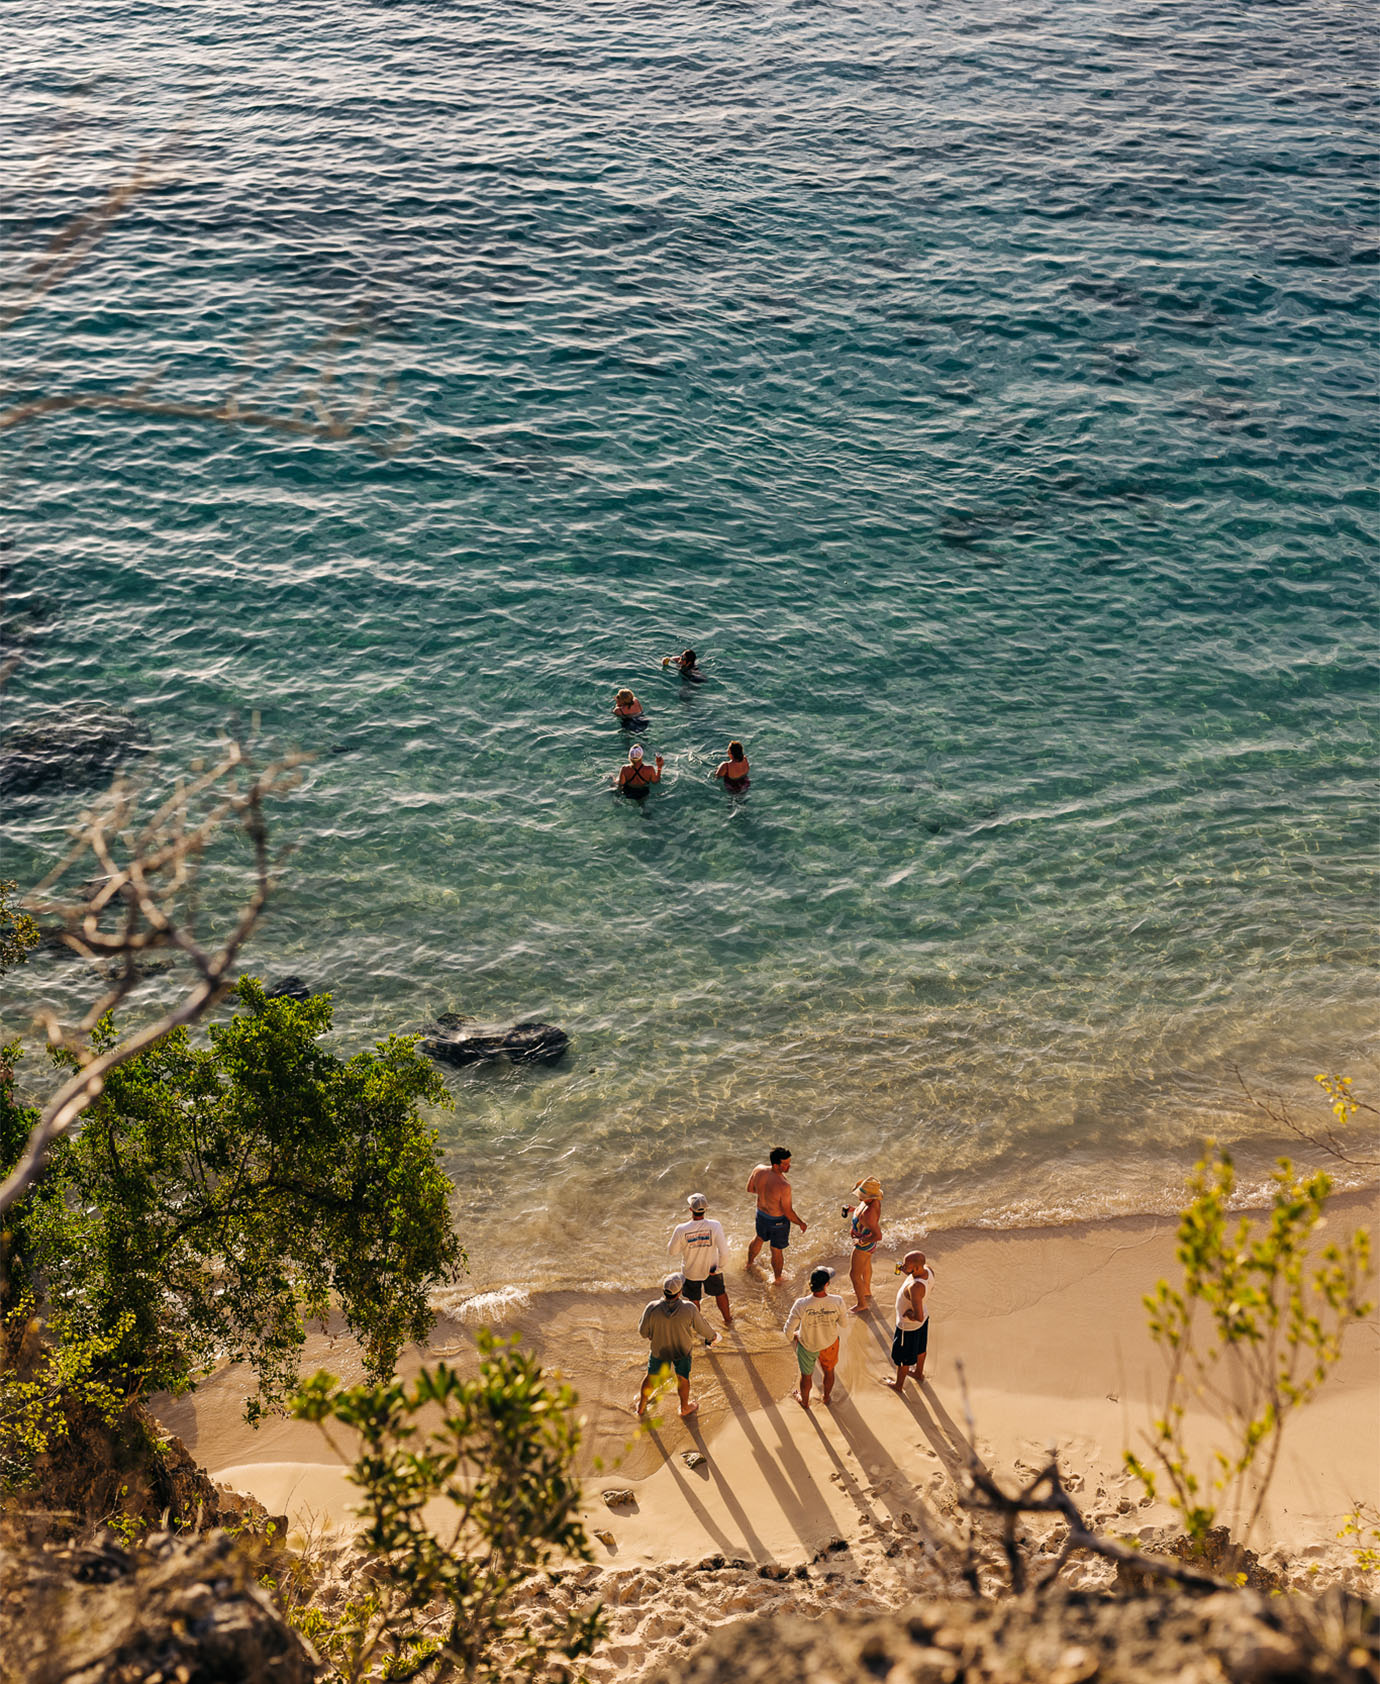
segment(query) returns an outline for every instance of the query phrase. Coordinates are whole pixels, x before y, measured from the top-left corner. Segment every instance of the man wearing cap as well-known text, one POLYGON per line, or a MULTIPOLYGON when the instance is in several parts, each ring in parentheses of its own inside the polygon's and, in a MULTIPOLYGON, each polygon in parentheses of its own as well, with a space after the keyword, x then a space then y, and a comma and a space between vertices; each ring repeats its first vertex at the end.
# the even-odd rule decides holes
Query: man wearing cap
POLYGON ((923 1382, 930 1310, 929 1297, 932 1275, 923 1252, 910 1251, 896 1269, 906 1277, 896 1296, 896 1323, 891 1356, 896 1368, 895 1379, 889 1377, 883 1382, 901 1394, 907 1376, 913 1368, 917 1384, 923 1382))
POLYGON ((814 1268, 809 1278, 811 1294, 794 1301, 782 1331, 788 1336, 794 1335, 796 1356, 801 1377, 798 1390, 792 1395, 809 1410, 813 1375, 817 1364, 822 1373, 822 1399, 826 1406, 830 1403, 840 1351, 841 1336, 847 1320, 843 1298, 825 1291, 835 1271, 825 1266, 814 1268))
POLYGON ((639 1326, 639 1334, 650 1341, 651 1350, 648 1367, 636 1404, 636 1414, 643 1417, 658 1379, 669 1369, 675 1372, 682 1417, 692 1415, 699 1406, 689 1401, 689 1385, 694 1344, 701 1338, 707 1347, 717 1343, 719 1336, 712 1332, 696 1305, 682 1297, 683 1277, 677 1272, 664 1278, 662 1299, 651 1301, 645 1308, 639 1326))
POLYGON ((693 1218, 675 1228, 668 1244, 668 1252, 672 1258, 679 1261, 684 1277, 683 1297, 699 1305, 705 1292, 715 1299, 726 1327, 731 1326, 733 1321, 724 1278, 728 1245, 719 1221, 706 1218, 707 1201, 705 1195, 695 1192, 686 1199, 693 1218))

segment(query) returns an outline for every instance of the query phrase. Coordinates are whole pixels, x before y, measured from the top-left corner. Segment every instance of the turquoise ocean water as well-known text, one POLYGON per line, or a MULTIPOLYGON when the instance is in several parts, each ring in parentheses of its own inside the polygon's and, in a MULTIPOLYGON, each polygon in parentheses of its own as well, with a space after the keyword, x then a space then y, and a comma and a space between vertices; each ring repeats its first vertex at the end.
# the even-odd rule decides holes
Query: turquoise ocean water
MULTIPOLYGON (((147 720, 164 767, 184 765, 232 715, 317 755, 275 828, 298 851, 250 960, 334 991, 342 1049, 455 1009, 492 1022, 547 1017, 575 1037, 564 1067, 453 1076, 458 1112, 440 1120, 474 1262, 472 1285, 641 1278, 692 1184, 744 1233, 743 1179, 764 1146, 792 1145, 808 1253, 838 1246, 837 1203, 865 1171, 884 1177, 894 1232, 1167 1208, 1205 1130, 1235 1141, 1256 1177, 1280 1140, 1230 1101, 1233 1065, 1305 1104, 1315 1069, 1374 1073, 1375 53, 1370 8, 1350 4, 732 3, 203 5, 11 0, 1 139, 8 275, 157 146, 161 173, 85 261, 4 337, 8 397, 157 379, 170 399, 264 398, 290 410, 296 355, 348 394, 381 379, 366 435, 412 441, 396 454, 119 413, 66 413, 1 434, 13 613, 33 633, 4 705, 10 723, 67 701, 109 701, 147 720), (668 781, 640 808, 605 792, 626 745, 607 708, 625 682, 643 699, 668 781), (754 784, 735 805, 710 780, 730 735, 748 743, 754 784), (659 658, 693 642, 709 682, 682 688, 659 658), (370 338, 320 341, 364 319, 370 338)), ((81 805, 76 788, 9 804, 4 872, 32 879, 81 805)), ((11 980, 7 1022, 80 987, 74 968, 41 958, 11 980)))

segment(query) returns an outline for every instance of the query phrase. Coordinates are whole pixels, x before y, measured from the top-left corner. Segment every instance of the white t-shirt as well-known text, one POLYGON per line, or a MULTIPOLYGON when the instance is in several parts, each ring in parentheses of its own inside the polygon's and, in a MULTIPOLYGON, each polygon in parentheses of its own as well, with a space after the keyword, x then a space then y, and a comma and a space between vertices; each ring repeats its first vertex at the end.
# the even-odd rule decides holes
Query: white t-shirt
POLYGON ((681 1224, 674 1230, 667 1248, 671 1257, 682 1259, 682 1273, 687 1280, 702 1281, 712 1273, 721 1272, 726 1262, 728 1246, 721 1224, 714 1219, 698 1218, 681 1224))
POLYGON ((817 1352, 826 1349, 839 1339, 846 1324, 846 1307, 841 1297, 828 1293, 818 1296, 812 1294, 794 1301, 783 1329, 788 1338, 798 1326, 799 1342, 805 1350, 817 1352))
POLYGON ((898 1290, 896 1301, 896 1326, 903 1332, 917 1332, 929 1318, 932 1290, 932 1275, 928 1267, 915 1277, 907 1275, 898 1290), (911 1313, 910 1289, 916 1280, 925 1285, 925 1294, 922 1302, 923 1316, 917 1321, 911 1313))

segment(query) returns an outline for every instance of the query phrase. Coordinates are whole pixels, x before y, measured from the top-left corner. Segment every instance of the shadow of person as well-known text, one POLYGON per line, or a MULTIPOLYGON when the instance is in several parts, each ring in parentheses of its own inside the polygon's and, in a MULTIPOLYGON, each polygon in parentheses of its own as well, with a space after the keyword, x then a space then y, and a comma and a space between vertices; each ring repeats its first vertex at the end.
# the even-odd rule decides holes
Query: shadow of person
MULTIPOLYGON (((769 1559, 769 1553, 742 1506, 732 1485, 710 1456, 697 1419, 693 1419, 687 1423, 690 1434, 706 1461, 694 1472, 712 1481, 730 1517, 740 1531, 744 1548, 760 1563, 769 1559)), ((738 1554, 738 1549, 725 1543, 723 1547, 728 1554, 738 1554)), ((677 1470, 676 1476, 679 1484, 681 1477, 677 1470)), ((723 1536, 716 1530, 715 1537, 723 1536)))
POLYGON ((773 1452, 758 1432, 753 1409, 729 1384, 720 1360, 712 1352, 708 1359, 714 1369, 721 1388, 752 1447, 755 1460, 772 1493, 808 1556, 813 1550, 818 1527, 810 1522, 809 1504, 822 1496, 799 1450, 787 1430, 779 1407, 750 1358, 742 1365, 753 1388, 761 1416, 771 1424, 779 1449, 773 1452))
MULTIPOLYGON (((709 1536, 713 1538, 721 1551, 727 1555, 736 1553, 733 1543, 716 1521, 677 1465, 671 1453, 662 1440, 659 1428, 650 1425, 645 1431, 661 1453, 664 1467, 668 1468, 686 1504, 709 1536)), ((704 1444, 691 1417, 692 1434, 702 1450, 704 1444)))

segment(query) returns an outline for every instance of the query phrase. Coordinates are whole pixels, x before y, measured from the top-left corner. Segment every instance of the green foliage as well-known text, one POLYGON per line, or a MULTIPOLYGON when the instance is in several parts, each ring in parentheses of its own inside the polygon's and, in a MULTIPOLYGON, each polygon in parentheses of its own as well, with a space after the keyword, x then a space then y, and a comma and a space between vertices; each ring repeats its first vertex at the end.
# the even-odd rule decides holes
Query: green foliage
POLYGON ((1261 1510, 1288 1419, 1314 1397, 1341 1356, 1344 1331, 1374 1307, 1360 1296, 1371 1270, 1369 1236, 1366 1228, 1314 1251, 1314 1237, 1322 1222, 1332 1183, 1323 1172, 1301 1179, 1287 1159, 1278 1160, 1270 1209, 1263 1225, 1227 1216, 1236 1178, 1230 1156, 1215 1149, 1198 1163, 1188 1183, 1190 1202, 1180 1215, 1177 1256, 1185 1272, 1181 1289, 1162 1280, 1145 1300, 1151 1334, 1170 1361, 1165 1400, 1149 1435, 1151 1464, 1128 1451, 1125 1465, 1154 1496, 1159 1468, 1191 1541, 1202 1542, 1228 1499, 1239 1513, 1250 1476, 1256 1492, 1242 1536, 1247 1537, 1261 1510), (1188 1412, 1196 1404, 1227 1428, 1227 1443, 1213 1448, 1209 1467, 1195 1461, 1188 1444, 1188 1412))
POLYGON ((1342 1528, 1336 1535, 1341 1542, 1351 1540, 1350 1550, 1357 1567, 1368 1573, 1380 1573, 1380 1512, 1373 1503, 1356 1502, 1351 1512, 1347 1515, 1342 1528))
POLYGON ((376 1593, 357 1599, 330 1626, 314 1621, 309 1636, 328 1650, 340 1678, 354 1684, 364 1680, 481 1680, 488 1684, 536 1676, 590 1654, 605 1628, 598 1609, 543 1630, 512 1608, 513 1592, 559 1557, 590 1560, 589 1542, 577 1515, 582 1491, 572 1469, 580 1431, 572 1413, 577 1400, 568 1385, 550 1383, 534 1359, 486 1332, 479 1334, 480 1372, 467 1381, 446 1365, 423 1371, 414 1382, 340 1389, 332 1376, 318 1373, 293 1402, 294 1415, 323 1424, 336 1421, 356 1431, 362 1443, 349 1478, 363 1491, 361 1544, 381 1566, 376 1593), (444 1539, 431 1530, 427 1506, 444 1502, 449 1513, 444 1539))
POLYGON ((109 1336, 81 1336, 61 1324, 44 1326, 31 1291, 17 1294, 0 1321, 0 1494, 11 1496, 32 1482, 37 1461, 67 1430, 70 1409, 91 1409, 112 1424, 123 1406, 122 1396, 98 1375, 100 1370, 128 1329, 119 1324, 109 1336))
POLYGON ((33 920, 14 905, 13 898, 18 891, 15 880, 0 880, 0 976, 26 959, 28 952, 40 941, 40 932, 33 920))
MULTIPOLYGON (((56 1313, 87 1337, 118 1338, 109 1361, 122 1389, 185 1389, 226 1357, 251 1364, 260 1385, 249 1414, 281 1399, 297 1383, 305 1319, 325 1319, 334 1297, 375 1378, 389 1374, 404 1341, 423 1339, 431 1325, 428 1289, 453 1277, 464 1262, 448 1210, 449 1183, 439 1167, 436 1138, 419 1120, 418 1103, 447 1100, 441 1080, 410 1038, 392 1038, 344 1062, 318 1044, 331 1025, 330 998, 269 999, 259 983, 245 977, 236 990, 241 1009, 229 1022, 209 1029, 210 1047, 196 1048, 180 1029, 112 1072, 78 1134, 54 1146, 49 1172, 27 1196, 14 1227, 22 1277, 38 1276, 56 1313)), ((98 1043, 114 1035, 108 1023, 97 1030, 98 1043)))

